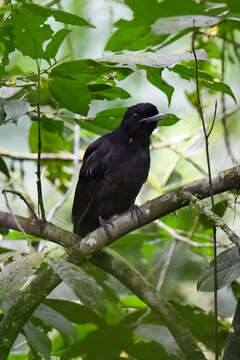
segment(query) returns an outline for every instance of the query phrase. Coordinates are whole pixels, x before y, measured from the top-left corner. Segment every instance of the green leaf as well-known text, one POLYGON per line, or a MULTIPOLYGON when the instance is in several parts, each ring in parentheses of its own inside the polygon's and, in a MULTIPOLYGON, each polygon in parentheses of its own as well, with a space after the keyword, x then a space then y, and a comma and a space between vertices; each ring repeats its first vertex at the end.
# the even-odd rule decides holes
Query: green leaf
POLYGON ((144 49, 148 47, 156 45, 162 43, 166 39, 166 35, 162 36, 155 36, 152 34, 152 30, 150 25, 142 25, 128 27, 126 26, 125 28, 121 27, 121 30, 116 31, 108 41, 106 46, 106 50, 110 50, 116 52, 121 51, 127 49, 127 50, 136 51, 144 49))
POLYGON ((121 301, 123 304, 125 306, 129 308, 135 308, 140 309, 145 308, 148 306, 136 296, 134 295, 129 296, 121 297, 121 301))
POLYGON ((65 317, 72 322, 79 324, 96 323, 98 327, 99 326, 103 323, 103 320, 98 316, 96 312, 82 304, 71 301, 64 300, 58 299, 47 299, 43 302, 53 309, 60 313, 65 317))
POLYGON ((10 175, 8 169, 8 168, 5 162, 2 158, 1 156, 0 159, 0 172, 1 172, 7 176, 9 180, 10 177, 10 175))
POLYGON ((238 14, 240 13, 240 9, 238 0, 226 0, 226 2, 230 10, 235 13, 238 14))
POLYGON ((56 66, 52 69, 50 76, 53 77, 69 78, 73 78, 78 80, 79 84, 86 84, 93 80, 99 83, 106 83, 113 82, 113 80, 121 80, 123 79, 132 73, 132 70, 126 68, 106 65, 102 64, 90 59, 85 59, 81 60, 70 61, 56 66))
POLYGON ((126 91, 121 88, 116 86, 112 86, 105 84, 95 84, 93 85, 89 85, 88 88, 91 93, 92 98, 94 99, 103 100, 101 99, 114 100, 119 98, 124 99, 131 97, 130 96, 130 94, 126 91))
POLYGON ((174 87, 173 87, 166 82, 162 79, 162 75, 163 69, 157 69, 152 67, 139 65, 138 68, 147 70, 146 71, 146 74, 148 81, 165 93, 168 99, 168 105, 170 106, 172 96, 174 91, 174 87))
POLYGON ((11 21, 10 19, 6 20, 5 21, 4 26, 1 26, 0 29, 0 44, 2 48, 2 64, 5 65, 9 64, 9 54, 13 52, 15 50, 14 41, 15 37, 12 31, 13 30, 12 26, 11 21))
POLYGON ((193 19, 194 21, 194 26, 197 27, 211 27, 219 23, 220 19, 216 17, 214 17, 203 15, 185 15, 183 16, 176 16, 160 18, 154 23, 152 27, 152 31, 154 35, 170 34, 174 34, 189 28, 193 28, 193 19))
POLYGON ((29 103, 25 100, 21 100, 9 99, 11 100, 7 100, 3 103, 3 107, 6 114, 6 116, 5 120, 9 120, 12 119, 16 121, 22 116, 26 114, 29 108, 29 103))
MULTIPOLYGON (((236 103, 236 101, 235 97, 230 87, 226 84, 222 82, 216 82, 209 74, 199 70, 198 74, 199 78, 199 84, 204 87, 211 89, 215 91, 219 91, 227 94, 231 96, 236 103)), ((196 73, 195 68, 187 67, 183 65, 176 65, 172 68, 169 68, 170 71, 173 71, 177 73, 184 79, 188 80, 192 79, 195 80, 196 78, 196 73)))
POLYGON ((166 118, 162 119, 159 121, 158 126, 171 126, 175 124, 179 121, 180 121, 180 117, 179 119, 175 114, 167 113, 166 116, 166 118))
POLYGON ((14 42, 17 49, 23 53, 23 55, 29 56, 34 59, 41 58, 46 58, 45 52, 43 48, 43 43, 51 38, 53 32, 50 25, 44 23, 48 16, 41 16, 37 13, 33 13, 27 7, 22 7, 15 11, 12 17, 13 30, 12 31, 15 37, 14 42))
POLYGON ((81 324, 90 323, 95 323, 99 326, 102 322, 103 320, 98 316, 96 312, 93 311, 93 309, 87 307, 79 303, 74 302, 65 300, 57 299, 45 299, 43 303, 60 313, 65 317, 72 322, 81 324))
POLYGON ((48 325, 58 330, 60 333, 70 337, 77 337, 77 334, 76 329, 69 320, 68 320, 62 315, 48 306, 43 304, 40 304, 33 314, 34 317, 38 317, 40 319, 48 325))
POLYGON ((89 91, 87 87, 81 84, 78 80, 72 79, 54 77, 50 84, 50 90, 56 99, 60 104, 60 106, 69 110, 76 113, 86 116, 89 110, 89 106, 91 101, 91 96, 89 91))
POLYGON ((147 12, 146 9, 146 2, 143 0, 128 0, 124 2, 133 10, 134 15, 132 21, 120 19, 115 25, 118 29, 109 40, 106 46, 106 50, 116 51, 125 50, 141 50, 151 46, 161 44, 162 41, 166 39, 167 35, 156 36, 152 31, 152 24, 154 24, 157 19, 167 17, 200 14, 204 14, 202 6, 197 4, 191 0, 186 1, 183 3, 174 2, 174 7, 171 0, 167 0, 160 2, 153 0, 149 0, 147 4, 147 12))
POLYGON ((41 331, 38 327, 34 326, 31 322, 27 322, 24 326, 23 328, 25 336, 31 348, 35 350, 35 351, 43 356, 45 360, 51 360, 51 342, 49 338, 45 335, 43 331, 41 331))
MULTIPOLYGON (((180 317, 182 317, 187 327, 192 333, 193 335, 198 341, 206 346, 213 351, 215 350, 215 337, 214 333, 215 325, 215 318, 213 314, 205 311, 199 307, 194 305, 188 305, 175 301, 171 301, 171 303, 177 311, 180 317)), ((228 330, 227 330, 222 322, 218 320, 218 335, 219 349, 223 349, 225 345, 226 339, 228 334, 228 330)))
POLYGON ((72 30, 65 29, 61 29, 56 33, 55 33, 46 48, 46 58, 51 59, 55 59, 58 51, 61 45, 65 38, 71 31, 72 30))
POLYGON ((90 276, 79 267, 73 264, 71 264, 63 260, 56 260, 52 265, 53 269, 66 284, 71 287, 82 303, 83 303, 88 307, 95 310, 102 312, 105 308, 103 300, 103 293, 100 287, 91 276, 90 276))
MULTIPOLYGON (((25 240, 26 238, 24 234, 22 232, 18 231, 10 231, 4 238, 4 239, 9 240, 19 240, 23 239, 25 240)), ((32 235, 28 234, 28 239, 36 241, 42 241, 42 239, 32 235)))
MULTIPOLYGON (((118 53, 110 55, 102 56, 104 57, 98 59, 99 61, 106 62, 114 63, 120 66, 127 66, 134 69, 138 63, 140 65, 158 68, 162 68, 164 67, 171 66, 182 61, 194 60, 193 54, 189 52, 185 52, 180 54, 161 55, 158 53, 148 51, 142 52, 132 52, 118 53)), ((196 51, 197 58, 200 60, 208 60, 207 54, 202 48, 196 51)))
POLYGON ((0 256, 0 262, 8 260, 9 261, 15 257, 18 260, 13 261, 8 265, 4 267, 0 274, 0 300, 5 298, 12 292, 21 289, 22 285, 27 281, 30 276, 34 274, 35 270, 41 263, 43 259, 43 255, 40 253, 32 253, 23 257, 19 254, 11 252, 11 253, 4 254, 0 256))
POLYGON ((83 18, 73 14, 64 11, 46 7, 40 6, 36 4, 24 4, 24 7, 30 11, 31 11, 32 15, 30 16, 37 15, 38 15, 43 18, 47 18, 51 16, 53 16, 57 22, 61 22, 65 24, 81 26, 93 27, 94 29, 94 26, 89 23, 84 19, 83 18))
MULTIPOLYGON (((234 246, 224 251, 217 256, 217 275, 218 281, 217 288, 219 289, 224 287, 228 285, 240 276, 240 257, 238 247, 234 246)), ((214 291, 214 263, 215 262, 211 261, 208 266, 204 268, 198 280, 197 286, 198 290, 203 291, 214 291)))
POLYGON ((120 124, 127 109, 128 108, 118 108, 114 109, 110 109, 102 111, 97 114, 95 118, 91 119, 81 120, 76 120, 77 123, 83 128, 87 130, 98 134, 103 135, 111 131, 116 128, 120 124))
POLYGON ((133 20, 121 20, 114 24, 118 29, 112 36, 107 43, 106 50, 116 51, 125 50, 141 50, 150 46, 160 44, 167 36, 154 36, 151 25, 158 19, 161 18, 176 16, 181 16, 199 14, 204 14, 204 10, 202 6, 191 0, 184 2, 174 2, 174 7, 171 0, 167 0, 160 2, 153 0, 149 0, 146 7, 146 2, 143 0, 126 0, 125 4, 129 6, 133 11, 133 20))

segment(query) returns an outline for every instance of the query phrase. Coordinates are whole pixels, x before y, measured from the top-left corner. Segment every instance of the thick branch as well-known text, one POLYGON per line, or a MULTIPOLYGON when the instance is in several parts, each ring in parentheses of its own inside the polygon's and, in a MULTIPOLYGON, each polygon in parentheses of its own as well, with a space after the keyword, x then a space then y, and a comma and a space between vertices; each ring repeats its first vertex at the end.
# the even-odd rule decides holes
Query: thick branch
MULTIPOLYGON (((63 230, 50 223, 37 222, 35 219, 29 219, 19 216, 15 216, 26 233, 34 235, 41 238, 46 239, 67 247, 76 247, 82 256, 100 250, 122 236, 140 227, 181 208, 189 204, 190 200, 187 192, 191 193, 201 199, 206 198, 210 196, 210 192, 208 176, 184 186, 174 191, 170 191, 152 200, 147 202, 140 207, 142 215, 141 220, 133 218, 131 212, 129 211, 112 220, 114 228, 111 232, 111 238, 109 238, 102 227, 93 232, 87 237, 80 242, 78 236, 63 230)), ((236 166, 220 173, 212 177, 213 189, 214 194, 221 193, 233 189, 238 189, 240 182, 240 166, 236 166)), ((12 229, 19 230, 14 220, 10 214, 0 211, 0 225, 12 229)))

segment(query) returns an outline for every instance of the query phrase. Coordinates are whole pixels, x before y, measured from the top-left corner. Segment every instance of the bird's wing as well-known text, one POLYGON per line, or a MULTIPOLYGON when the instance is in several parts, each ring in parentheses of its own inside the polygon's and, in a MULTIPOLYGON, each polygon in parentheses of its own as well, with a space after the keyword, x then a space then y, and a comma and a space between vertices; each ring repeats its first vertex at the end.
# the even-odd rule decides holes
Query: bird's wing
POLYGON ((101 180, 104 176, 106 169, 104 162, 104 156, 107 151, 106 142, 107 141, 103 142, 103 136, 91 144, 87 149, 84 156, 82 165, 80 171, 79 178, 75 192, 74 201, 72 211, 72 220, 75 226, 79 226, 82 219, 90 208, 101 180))

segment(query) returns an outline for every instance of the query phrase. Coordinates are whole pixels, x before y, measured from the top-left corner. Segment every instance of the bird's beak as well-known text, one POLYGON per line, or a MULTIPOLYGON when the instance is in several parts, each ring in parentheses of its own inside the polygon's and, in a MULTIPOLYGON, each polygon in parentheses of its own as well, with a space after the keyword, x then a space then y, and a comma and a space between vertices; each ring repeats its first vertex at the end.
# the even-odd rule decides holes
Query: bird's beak
POLYGON ((166 118, 166 115, 162 113, 159 113, 153 116, 142 119, 140 122, 147 122, 145 123, 157 122, 162 119, 166 118))

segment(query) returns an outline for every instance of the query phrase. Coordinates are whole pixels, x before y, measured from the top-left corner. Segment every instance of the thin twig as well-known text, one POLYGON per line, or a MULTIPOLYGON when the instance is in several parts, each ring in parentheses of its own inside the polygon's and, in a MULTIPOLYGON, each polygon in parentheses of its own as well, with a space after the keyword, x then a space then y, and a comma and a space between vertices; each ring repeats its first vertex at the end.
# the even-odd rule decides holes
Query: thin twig
MULTIPOLYGON (((155 147, 155 145, 153 145, 153 149, 156 148, 168 147, 170 149, 179 156, 186 160, 187 161, 193 166, 201 173, 205 175, 207 175, 206 171, 199 165, 190 157, 184 154, 176 148, 177 147, 170 143, 164 143, 164 146, 160 147, 155 147)), ((163 137, 160 134, 156 133, 155 132, 155 136, 160 140, 163 141, 163 137)))
POLYGON ((175 239, 179 241, 187 244, 194 247, 201 248, 212 248, 214 244, 210 243, 199 243, 189 239, 189 238, 186 237, 181 235, 173 229, 161 221, 160 220, 156 220, 155 223, 162 229, 168 233, 175 239))
POLYGON ((3 194, 6 193, 11 193, 18 196, 21 200, 23 200, 26 205, 35 219, 38 220, 38 217, 34 211, 34 210, 32 206, 25 198, 20 192, 13 190, 4 189, 2 192, 3 194))
POLYGON ((41 220, 46 221, 45 211, 44 208, 42 191, 41 176, 41 150, 42 146, 41 139, 41 129, 40 108, 40 68, 39 64, 38 59, 36 59, 37 71, 37 109, 38 129, 38 148, 37 169, 37 173, 36 171, 37 177, 37 181, 38 201, 38 211, 40 216, 41 214, 41 220))
POLYGON ((12 217, 18 228, 18 230, 20 230, 24 235, 29 244, 30 244, 30 241, 24 229, 20 224, 17 218, 13 213, 9 203, 8 201, 7 194, 5 190, 3 190, 2 193, 5 199, 6 205, 10 214, 12 217))
MULTIPOLYGON (((2 149, 0 149, 0 156, 8 158, 15 160, 34 161, 38 159, 38 154, 36 153, 32 153, 22 154, 17 152, 13 152, 2 149)), ((57 161, 57 160, 69 162, 73 162, 75 158, 74 154, 51 153, 41 153, 41 160, 48 161, 57 161)), ((83 157, 82 155, 78 157, 80 161, 81 161, 83 157)))
POLYGON ((162 287, 168 269, 173 255, 177 244, 177 242, 174 238, 173 240, 170 244, 167 254, 166 260, 161 269, 157 285, 156 286, 156 291, 159 293, 162 287))
MULTIPOLYGON (((195 28, 195 21, 193 18, 193 27, 194 29, 192 39, 192 50, 194 57, 195 62, 196 82, 197 104, 198 110, 200 115, 205 141, 205 148, 207 164, 210 192, 211 204, 212 208, 212 212, 215 213, 215 207, 213 187, 212 181, 211 168, 209 149, 208 137, 202 107, 201 103, 199 86, 198 61, 195 50, 195 39, 196 35, 195 28)), ((218 318, 217 320, 218 315, 217 292, 218 287, 217 284, 217 246, 216 231, 216 227, 214 223, 213 228, 213 232, 214 254, 214 303, 215 325, 215 347, 216 345, 215 354, 215 360, 218 360, 218 318)))
POLYGON ((215 226, 217 226, 221 228, 226 234, 231 242, 235 245, 240 249, 240 239, 238 235, 226 224, 224 220, 209 209, 195 196, 193 194, 189 193, 189 197, 193 203, 198 209, 201 213, 205 215, 211 222, 214 222, 215 226))
POLYGON ((216 121, 217 107, 217 100, 215 103, 214 113, 212 123, 207 135, 207 138, 209 138, 214 127, 215 121, 216 121))

